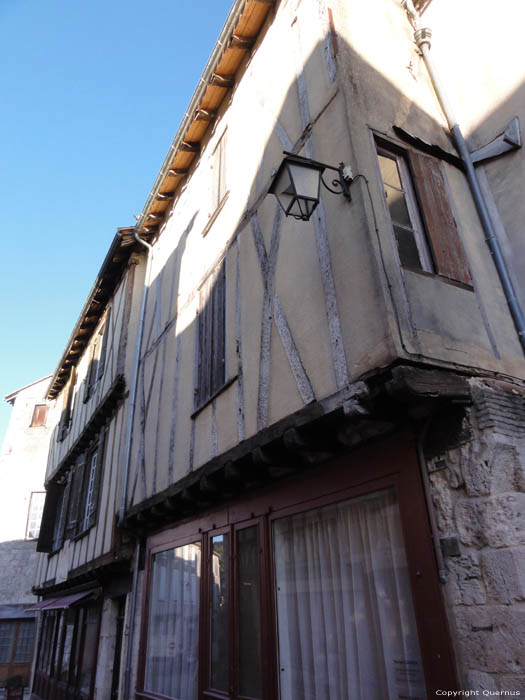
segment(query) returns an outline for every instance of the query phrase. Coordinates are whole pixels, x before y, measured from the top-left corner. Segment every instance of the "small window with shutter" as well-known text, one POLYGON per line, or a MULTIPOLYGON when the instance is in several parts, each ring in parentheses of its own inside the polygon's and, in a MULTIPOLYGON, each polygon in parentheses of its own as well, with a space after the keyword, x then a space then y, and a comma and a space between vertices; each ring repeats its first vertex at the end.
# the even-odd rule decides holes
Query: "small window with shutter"
POLYGON ((211 168, 212 170, 212 184, 211 193, 212 199, 210 209, 210 217, 220 207, 227 193, 226 178, 226 160, 225 156, 226 148, 226 132, 224 132, 218 142, 213 153, 211 168))
POLYGON ((107 350, 108 335, 107 328, 108 330, 109 311, 108 316, 95 335, 91 344, 89 358, 89 363, 88 368, 84 382, 84 390, 83 399, 84 403, 88 401, 94 393, 97 383, 103 376, 105 367, 107 350))
POLYGON ((58 441, 64 440, 70 430, 73 414, 73 408, 74 392, 76 380, 76 371, 73 367, 65 390, 65 401, 58 429, 58 433, 57 437, 58 441))
POLYGON ((217 393, 224 385, 226 380, 225 355, 225 326, 226 322, 225 295, 225 263, 223 262, 216 274, 210 276, 201 288, 198 318, 197 349, 197 383, 195 391, 195 408, 198 409, 217 393))
POLYGON ((44 404, 35 405, 31 422, 30 427, 41 427, 46 425, 48 410, 48 406, 44 404))
POLYGON ((81 534, 89 529, 95 524, 98 506, 98 497, 102 472, 102 468, 104 452, 105 434, 105 430, 103 430, 86 454, 86 458, 83 467, 81 493, 78 501, 76 534, 81 534))
POLYGON ((466 256, 461 242, 458 228, 449 199, 442 163, 436 158, 416 151, 400 149, 381 140, 376 143, 385 199, 390 216, 401 266, 409 269, 429 272, 471 286, 472 281, 466 256))

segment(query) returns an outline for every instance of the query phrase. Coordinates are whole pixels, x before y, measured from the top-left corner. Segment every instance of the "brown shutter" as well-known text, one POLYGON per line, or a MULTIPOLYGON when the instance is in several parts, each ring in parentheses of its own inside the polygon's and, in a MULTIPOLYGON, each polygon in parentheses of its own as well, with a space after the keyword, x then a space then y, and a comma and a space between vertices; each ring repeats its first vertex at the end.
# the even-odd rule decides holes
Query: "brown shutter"
POLYGON ((438 273, 448 278, 470 285, 472 281, 466 256, 461 242, 457 225, 448 198, 445 178, 440 161, 430 156, 410 151, 409 156, 415 184, 426 226, 438 273))
POLYGON ((45 426, 47 418, 48 406, 40 404, 35 406, 32 421, 30 427, 36 427, 45 426))
POLYGON ((108 339, 110 328, 110 320, 111 308, 107 314, 106 320, 101 330, 99 335, 102 335, 102 343, 99 360, 98 362, 97 379, 98 380, 103 376, 105 368, 107 351, 108 339))
POLYGON ((63 544, 66 530, 69 500, 71 481, 71 476, 69 476, 65 484, 62 485, 62 498, 60 502, 60 507, 55 517, 59 518, 57 536, 54 545, 55 550, 60 548, 63 544))
POLYGON ((198 371, 196 401, 196 407, 200 406, 210 396, 211 386, 210 382, 211 374, 211 366, 210 368, 212 345, 212 336, 211 338, 212 326, 211 322, 212 316, 211 281, 209 278, 203 286, 200 293, 200 305, 198 323, 198 371))
POLYGON ((80 528, 80 524, 82 516, 80 512, 80 507, 81 495, 84 478, 85 458, 85 453, 78 458, 73 470, 68 513, 68 520, 66 528, 66 537, 71 538, 77 534, 80 528))
POLYGON ((98 443, 96 469, 94 477, 92 502, 88 516, 87 528, 88 528, 94 525, 96 521, 96 517, 98 509, 99 493, 104 461, 104 450, 107 430, 103 429, 101 432, 98 443))
POLYGON ((57 506, 59 506, 59 500, 61 493, 61 487, 57 484, 52 482, 47 485, 46 495, 37 547, 37 552, 51 552, 52 550, 55 519, 57 516, 57 506))
POLYGON ((211 365, 211 395, 221 388, 225 380, 225 264, 223 263, 215 281, 212 294, 212 342, 211 365))

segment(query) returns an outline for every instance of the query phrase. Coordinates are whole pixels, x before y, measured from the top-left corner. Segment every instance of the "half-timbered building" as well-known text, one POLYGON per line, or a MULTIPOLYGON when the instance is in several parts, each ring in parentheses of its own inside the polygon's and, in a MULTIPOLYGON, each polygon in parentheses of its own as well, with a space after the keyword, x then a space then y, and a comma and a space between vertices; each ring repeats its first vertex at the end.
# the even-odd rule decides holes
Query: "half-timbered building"
MULTIPOLYGON (((524 166, 517 114, 523 115, 523 93, 509 40, 496 60, 509 71, 499 81, 482 47, 449 24, 450 3, 340 0, 236 0, 135 227, 118 233, 54 376, 49 394, 62 402, 63 414, 50 455, 36 590, 42 596, 40 645, 33 691, 36 699, 75 698, 323 700, 431 697, 439 690, 523 687, 522 644, 513 623, 525 591, 518 557, 522 551, 523 443, 523 250, 516 221, 525 204, 516 181, 524 166), (299 186, 310 183, 312 169, 324 179, 310 200, 296 201, 299 186), (427 21, 458 44, 433 48, 427 21), (283 150, 296 180, 281 188, 283 150), (466 41, 478 64, 470 83, 471 59, 457 60, 466 41), (467 141, 451 112, 456 101, 467 141)), ((490 31, 493 13, 467 1, 456 22, 474 21, 479 35, 490 31)))

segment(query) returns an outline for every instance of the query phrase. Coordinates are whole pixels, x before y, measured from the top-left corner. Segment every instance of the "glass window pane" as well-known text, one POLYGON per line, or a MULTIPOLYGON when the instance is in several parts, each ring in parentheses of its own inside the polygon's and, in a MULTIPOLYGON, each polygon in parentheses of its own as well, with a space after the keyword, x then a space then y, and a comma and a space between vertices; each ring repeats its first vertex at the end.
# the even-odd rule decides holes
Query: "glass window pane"
POLYGON ((397 164, 395 158, 383 154, 379 154, 378 157, 382 178, 384 183, 401 189, 401 183, 397 164))
POLYGON ((273 530, 278 625, 280 700, 339 700, 343 698, 364 698, 371 700, 421 699, 426 697, 422 667, 396 495, 391 489, 275 521, 273 530))
POLYGON ((33 620, 19 621, 17 641, 14 659, 14 662, 21 663, 28 663, 31 659, 35 629, 35 624, 33 620))
POLYGON ((229 638, 228 631, 230 591, 229 570, 229 534, 215 536, 211 540, 211 570, 210 583, 211 587, 210 596, 211 600, 210 621, 210 686, 217 690, 228 691, 229 683, 229 638))
POLYGON ((62 661, 61 665, 60 680, 67 682, 70 676, 70 666, 75 624, 75 615, 74 611, 67 611, 66 626, 64 639, 62 661))
POLYGON ((13 622, 0 622, 0 663, 9 663, 11 660, 12 647, 14 639, 15 623, 13 622))
POLYGON ((152 563, 149 616, 146 659, 145 689, 178 700, 196 700, 198 684, 198 656, 199 606, 201 563, 201 547, 198 542, 158 553, 153 556, 152 563))
POLYGON ((394 231, 397 243, 401 264, 406 267, 410 267, 414 269, 422 269, 421 261, 413 231, 394 225, 394 231))
POLYGON ((92 681, 96 663, 96 658, 98 623, 98 609, 95 605, 85 609, 85 623, 84 640, 82 658, 80 666, 80 672, 79 687, 81 692, 89 696, 92 681))
POLYGON ((259 556, 258 527, 254 526, 237 531, 237 549, 236 556, 237 564, 238 608, 239 682, 239 691, 240 695, 256 698, 261 698, 261 690, 260 607, 259 556))
POLYGON ((403 191, 385 185, 385 194, 391 217, 393 223, 412 228, 412 224, 410 218, 405 198, 403 191))

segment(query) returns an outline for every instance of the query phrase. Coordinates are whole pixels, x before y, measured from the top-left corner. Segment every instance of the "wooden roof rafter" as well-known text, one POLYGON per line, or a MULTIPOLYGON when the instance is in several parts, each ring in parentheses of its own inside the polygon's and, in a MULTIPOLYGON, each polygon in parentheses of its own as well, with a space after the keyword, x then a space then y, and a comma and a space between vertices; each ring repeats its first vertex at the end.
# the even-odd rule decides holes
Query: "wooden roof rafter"
POLYGON ((215 121, 219 110, 230 90, 236 86, 237 72, 248 52, 252 50, 275 0, 237 0, 232 8, 200 80, 184 117, 158 175, 135 228, 139 235, 148 234, 154 238, 158 231, 151 233, 151 213, 157 216, 157 221, 161 222, 183 182, 198 158, 208 129, 215 121))

